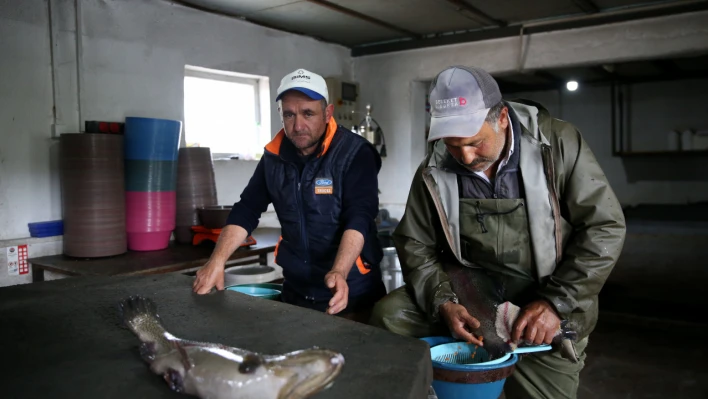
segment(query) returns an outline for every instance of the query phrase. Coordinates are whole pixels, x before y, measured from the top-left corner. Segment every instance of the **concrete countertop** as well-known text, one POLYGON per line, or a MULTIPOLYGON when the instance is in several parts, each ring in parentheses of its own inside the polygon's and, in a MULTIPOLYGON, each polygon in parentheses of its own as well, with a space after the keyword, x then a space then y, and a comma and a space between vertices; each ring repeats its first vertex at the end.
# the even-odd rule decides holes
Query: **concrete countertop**
POLYGON ((420 340, 399 336, 380 329, 311 310, 229 291, 219 291, 201 297, 191 292, 191 277, 173 273, 153 276, 102 276, 82 277, 0 288, 0 310, 3 371, 0 375, 3 397, 14 398, 46 397, 59 398, 186 398, 169 390, 162 377, 151 373, 138 354, 138 338, 119 324, 117 302, 130 295, 148 296, 156 302, 162 322, 170 333, 186 339, 220 343, 259 352, 274 354, 316 346, 340 351, 346 357, 344 369, 331 388, 317 394, 314 398, 387 398, 425 398, 432 379, 432 370, 428 346, 420 340))

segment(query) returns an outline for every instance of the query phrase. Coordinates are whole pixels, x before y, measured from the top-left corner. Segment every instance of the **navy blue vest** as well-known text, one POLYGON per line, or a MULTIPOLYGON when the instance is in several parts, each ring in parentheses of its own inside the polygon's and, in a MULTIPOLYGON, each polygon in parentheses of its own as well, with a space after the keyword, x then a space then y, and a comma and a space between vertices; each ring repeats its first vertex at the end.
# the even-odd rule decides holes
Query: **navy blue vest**
MULTIPOLYGON (((268 191, 281 225, 282 237, 276 249, 276 263, 282 267, 286 284, 295 291, 309 300, 328 300, 333 295, 324 282, 324 275, 332 269, 343 233, 343 227, 339 220, 342 210, 342 184, 346 171, 352 166, 352 159, 362 146, 371 144, 362 137, 341 126, 337 127, 332 118, 324 141, 322 155, 311 158, 305 165, 301 177, 296 163, 284 159, 279 150, 286 139, 282 132, 266 147, 264 162, 268 191)), ((376 284, 381 284, 381 272, 379 267, 383 254, 378 240, 376 226, 372 220, 371 229, 365 236, 365 242, 360 258, 352 268, 347 279, 350 297, 356 297, 376 288, 376 284)))

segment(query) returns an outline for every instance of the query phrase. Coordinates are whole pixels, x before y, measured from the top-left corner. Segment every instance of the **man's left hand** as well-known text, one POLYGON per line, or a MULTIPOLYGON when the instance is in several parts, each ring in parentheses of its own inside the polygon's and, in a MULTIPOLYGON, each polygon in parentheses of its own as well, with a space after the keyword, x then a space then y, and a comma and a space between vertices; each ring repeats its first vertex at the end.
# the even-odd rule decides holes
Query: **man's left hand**
POLYGON ((512 336, 513 341, 518 343, 522 336, 525 341, 535 345, 546 344, 550 344, 560 328, 560 319, 555 311, 547 301, 543 300, 537 300, 524 307, 521 312, 514 325, 512 336))
POLYGON ((328 288, 332 289, 333 297, 330 301, 327 311, 328 314, 336 314, 342 311, 347 307, 348 301, 348 285, 344 276, 341 272, 335 271, 331 271, 325 275, 325 282, 328 288))

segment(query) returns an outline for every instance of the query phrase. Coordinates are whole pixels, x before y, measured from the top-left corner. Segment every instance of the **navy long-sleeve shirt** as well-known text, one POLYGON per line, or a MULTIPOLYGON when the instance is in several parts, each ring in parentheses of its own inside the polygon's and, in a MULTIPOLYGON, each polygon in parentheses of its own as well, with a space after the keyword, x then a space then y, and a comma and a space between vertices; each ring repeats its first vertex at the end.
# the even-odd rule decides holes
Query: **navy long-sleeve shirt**
MULTIPOLYGON (((371 146, 362 146, 355 156, 349 168, 345 173, 343 184, 342 209, 340 224, 344 231, 351 229, 359 231, 365 238, 370 231, 378 212, 378 182, 377 177, 381 166, 380 159, 371 146)), ((266 211, 271 201, 268 191, 265 178, 264 162, 261 158, 254 173, 241 195, 239 202, 235 203, 226 223, 243 227, 250 234, 257 228, 262 213, 266 211)), ((295 149, 288 139, 283 139, 283 154, 299 164, 301 173, 305 164, 313 157, 300 157, 295 154, 295 149)))

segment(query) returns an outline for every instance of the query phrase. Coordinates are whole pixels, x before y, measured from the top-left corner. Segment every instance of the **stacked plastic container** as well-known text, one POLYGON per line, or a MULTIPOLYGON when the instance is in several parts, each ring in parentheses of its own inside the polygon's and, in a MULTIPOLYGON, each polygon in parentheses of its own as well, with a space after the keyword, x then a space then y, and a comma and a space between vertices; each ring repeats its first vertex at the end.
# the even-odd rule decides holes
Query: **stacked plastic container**
POLYGON ((124 137, 116 134, 107 134, 65 133, 60 136, 59 151, 59 163, 62 199, 63 231, 63 252, 66 256, 81 258, 94 258, 120 255, 127 251, 125 196, 124 137))
POLYGON ((125 123, 125 161, 126 195, 126 225, 128 249, 135 251, 151 251, 167 248, 176 220, 176 182, 178 151, 182 126, 182 121, 134 117, 127 117, 125 123))
POLYGON ((198 215, 198 207, 217 205, 217 195, 214 171, 210 149, 206 148, 191 147, 191 148, 179 148, 177 182, 177 202, 175 240, 182 244, 191 244, 193 237, 192 226, 201 225, 198 215))

